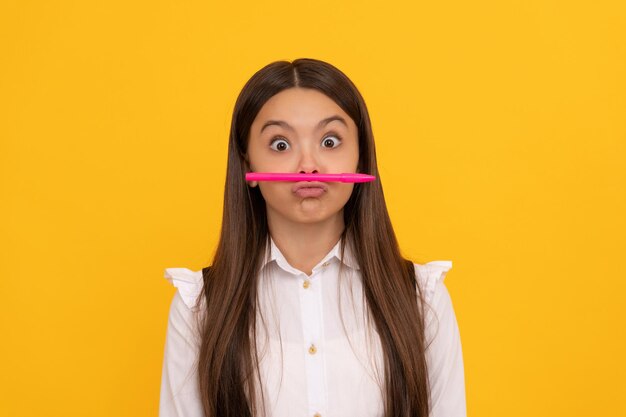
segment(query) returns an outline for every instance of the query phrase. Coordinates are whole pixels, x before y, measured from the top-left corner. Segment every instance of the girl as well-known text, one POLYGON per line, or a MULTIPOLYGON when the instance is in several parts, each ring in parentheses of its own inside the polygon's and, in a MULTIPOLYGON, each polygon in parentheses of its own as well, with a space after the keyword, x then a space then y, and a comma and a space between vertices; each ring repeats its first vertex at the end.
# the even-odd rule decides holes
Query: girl
POLYGON ((167 268, 165 276, 177 289, 170 308, 163 364, 160 403, 160 417, 235 417, 256 416, 279 417, 458 417, 466 415, 463 360, 458 325, 443 278, 451 266, 451 261, 434 261, 421 265, 402 257, 388 213, 378 172, 373 134, 365 102, 354 84, 336 67, 315 59, 298 59, 292 62, 278 61, 263 67, 247 82, 236 101, 231 126, 221 235, 211 266, 195 272, 185 268, 167 268), (319 173, 367 173, 377 178, 367 183, 260 181, 246 181, 246 172, 319 173))

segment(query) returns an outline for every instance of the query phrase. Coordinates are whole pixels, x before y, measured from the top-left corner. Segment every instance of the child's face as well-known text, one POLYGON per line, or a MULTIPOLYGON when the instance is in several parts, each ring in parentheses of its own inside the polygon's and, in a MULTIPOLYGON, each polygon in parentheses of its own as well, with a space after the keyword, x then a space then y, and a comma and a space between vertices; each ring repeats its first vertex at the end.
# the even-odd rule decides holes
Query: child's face
MULTIPOLYGON (((304 173, 356 173, 359 153, 357 125, 332 99, 317 90, 301 88, 289 88, 278 93, 266 102, 256 117, 251 127, 246 158, 251 172, 304 173), (345 122, 334 120, 320 126, 317 124, 332 116, 340 116, 345 122), (282 121, 285 125, 272 124, 265 125, 270 121, 282 121)), ((354 187, 353 183, 324 182, 325 191, 318 195, 314 192, 294 192, 293 187, 301 183, 278 181, 251 181, 249 186, 259 186, 265 200, 270 221, 281 219, 299 223, 311 223, 327 220, 334 216, 341 216, 354 187)))

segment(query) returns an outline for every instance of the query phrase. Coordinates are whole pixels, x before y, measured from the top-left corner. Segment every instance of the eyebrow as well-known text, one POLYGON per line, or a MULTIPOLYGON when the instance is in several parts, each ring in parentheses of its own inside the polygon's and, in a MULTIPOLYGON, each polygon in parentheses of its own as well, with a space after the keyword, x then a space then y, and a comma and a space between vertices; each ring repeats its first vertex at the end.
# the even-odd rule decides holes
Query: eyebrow
MULTIPOLYGON (((262 133, 265 128, 273 125, 277 125, 292 131, 295 129, 284 121, 278 120, 269 120, 261 127, 260 133, 262 133)), ((336 120, 342 122, 347 128, 348 126, 344 118, 338 115, 334 115, 320 121, 315 129, 319 129, 331 122, 336 120)))

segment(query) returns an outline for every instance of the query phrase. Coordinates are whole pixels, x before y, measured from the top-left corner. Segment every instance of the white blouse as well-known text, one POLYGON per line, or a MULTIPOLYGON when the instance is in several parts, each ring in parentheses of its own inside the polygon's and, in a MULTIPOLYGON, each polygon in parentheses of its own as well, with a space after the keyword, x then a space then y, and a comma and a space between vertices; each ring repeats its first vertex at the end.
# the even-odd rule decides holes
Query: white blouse
MULTIPOLYGON (((368 324, 359 266, 346 244, 344 260, 340 258, 340 240, 326 256, 313 268, 310 276, 290 266, 272 239, 259 278, 257 348, 259 353, 261 378, 264 385, 266 415, 273 417, 382 417, 384 412, 382 390, 384 380, 381 343, 374 326, 368 324), (340 278, 338 273, 340 261, 345 265, 340 278)), ((442 280, 452 265, 452 261, 433 261, 425 264, 414 264, 416 275, 425 290, 426 308, 426 355, 431 393, 431 417, 466 417, 466 405, 463 360, 459 330, 450 296, 442 280)), ((203 282, 202 271, 194 271, 184 268, 167 268, 164 277, 177 288, 170 306, 163 361, 159 413, 159 417, 203 417, 197 382, 196 366, 200 340, 195 320, 198 311, 192 308, 202 288, 203 282)), ((264 404, 257 398, 260 407, 264 404)))

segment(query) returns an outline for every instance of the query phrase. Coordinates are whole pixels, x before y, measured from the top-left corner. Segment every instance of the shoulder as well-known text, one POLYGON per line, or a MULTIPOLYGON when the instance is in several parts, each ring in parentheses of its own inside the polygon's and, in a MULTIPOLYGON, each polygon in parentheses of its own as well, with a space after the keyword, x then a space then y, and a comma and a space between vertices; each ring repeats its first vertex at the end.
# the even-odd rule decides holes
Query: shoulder
POLYGON ((172 299, 169 310, 169 325, 168 338, 170 344, 177 344, 189 346, 192 341, 199 342, 200 327, 201 314, 199 314, 204 308, 205 304, 203 299, 201 300, 200 309, 196 309, 196 302, 201 293, 203 285, 203 271, 193 271, 186 268, 167 268, 164 275, 167 280, 177 289, 172 299), (178 338, 181 342, 175 342, 178 338))
MULTIPOLYGON (((415 264, 416 276, 418 278, 424 292, 425 308, 425 317, 427 340, 428 344, 440 334, 444 337, 453 336, 458 330, 455 311, 449 291, 444 283, 444 279, 447 273, 452 268, 452 261, 434 261, 424 264, 415 264)), ((439 337, 439 343, 446 343, 439 337)))
MULTIPOLYGON (((448 289, 444 283, 444 279, 449 271, 452 267, 452 261, 447 260, 443 261, 432 261, 425 264, 414 264, 416 276, 424 295, 424 299, 425 321, 428 332, 437 332, 442 321, 450 320, 451 319, 455 320, 455 316, 453 304, 448 289)), ((418 297, 418 302, 422 301, 418 297)))

